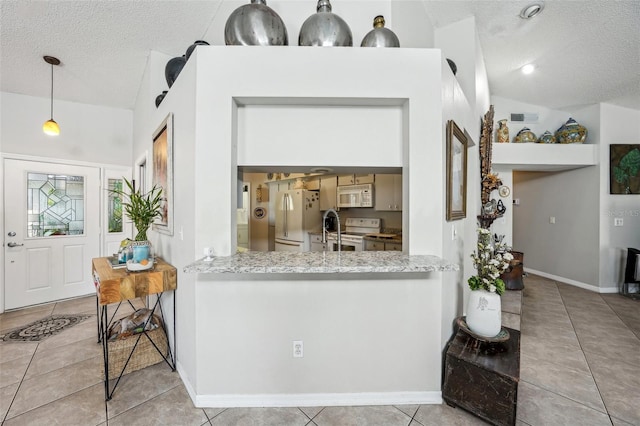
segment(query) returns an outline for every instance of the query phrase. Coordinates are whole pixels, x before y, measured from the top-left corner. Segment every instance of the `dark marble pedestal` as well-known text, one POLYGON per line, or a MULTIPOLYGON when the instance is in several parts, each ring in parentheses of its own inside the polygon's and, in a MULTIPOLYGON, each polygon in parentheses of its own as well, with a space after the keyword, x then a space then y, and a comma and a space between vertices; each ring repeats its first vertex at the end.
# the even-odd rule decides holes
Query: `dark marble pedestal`
POLYGON ((520 364, 520 331, 504 327, 510 332, 510 340, 500 343, 490 343, 478 341, 461 330, 457 331, 456 335, 446 350, 443 398, 449 405, 462 408, 494 425, 515 425, 520 364))

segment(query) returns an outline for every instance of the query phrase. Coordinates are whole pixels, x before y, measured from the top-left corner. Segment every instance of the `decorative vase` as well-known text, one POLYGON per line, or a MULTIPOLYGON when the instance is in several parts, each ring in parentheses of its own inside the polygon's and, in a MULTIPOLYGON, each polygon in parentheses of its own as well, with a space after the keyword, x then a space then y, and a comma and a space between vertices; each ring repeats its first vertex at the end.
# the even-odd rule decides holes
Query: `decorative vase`
POLYGON ((169 91, 163 91, 161 94, 156 97, 155 102, 156 107, 160 107, 159 106, 168 92, 169 91))
POLYGON ((450 68, 453 73, 454 77, 457 73, 457 67, 456 63, 452 60, 448 58, 446 58, 448 64, 450 68))
POLYGON ((186 61, 188 61, 191 55, 197 46, 204 45, 209 45, 209 43, 203 40, 196 40, 193 44, 188 47, 186 51, 185 56, 186 61))
POLYGON ((184 55, 183 56, 170 59, 167 63, 165 69, 165 78, 170 89, 186 63, 186 59, 184 55))
POLYGON ((513 142, 518 143, 523 143, 536 142, 537 139, 535 134, 529 129, 529 128, 525 127, 524 128, 520 130, 514 138, 513 142))
POLYGON ((466 322, 470 329, 475 333, 482 336, 493 337, 497 335, 501 330, 501 297, 497 293, 493 293, 483 289, 479 289, 470 291, 469 299, 467 303, 466 322))
POLYGON ((234 10, 228 18, 225 26, 224 35, 226 45, 257 45, 261 46, 280 45, 288 45, 288 35, 284 23, 278 14, 266 4, 266 0, 251 0, 251 3, 243 5, 234 10))
POLYGON ((556 143, 556 138, 552 133, 547 130, 538 138, 537 143, 542 143, 549 144, 556 143))
POLYGON ((361 43, 361 47, 400 47, 399 39, 394 32, 384 27, 386 21, 382 15, 379 15, 374 18, 373 25, 373 30, 366 34, 361 43))
POLYGON ((317 12, 306 19, 302 25, 300 30, 298 44, 301 46, 353 46, 353 39, 351 31, 347 23, 340 17, 332 12, 332 8, 329 0, 319 0, 317 4, 317 12))
POLYGON ((496 132, 497 134, 496 140, 500 143, 507 143, 510 141, 509 130, 506 119, 503 119, 498 121, 499 126, 496 132))
POLYGON ((587 136, 587 130, 583 125, 578 124, 574 119, 570 118, 567 122, 557 130, 555 134, 557 142, 562 144, 577 143, 582 143, 586 140, 587 136))
POLYGON ((145 260, 149 260, 151 257, 151 243, 148 241, 132 241, 130 244, 132 251, 132 259, 133 263, 140 263, 145 260))

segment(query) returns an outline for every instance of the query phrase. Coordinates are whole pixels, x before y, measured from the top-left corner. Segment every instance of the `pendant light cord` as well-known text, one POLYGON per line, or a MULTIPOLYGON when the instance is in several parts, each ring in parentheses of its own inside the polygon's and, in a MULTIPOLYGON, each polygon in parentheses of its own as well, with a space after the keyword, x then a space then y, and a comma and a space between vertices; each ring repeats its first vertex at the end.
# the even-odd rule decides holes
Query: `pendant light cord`
POLYGON ((51 64, 51 115, 51 120, 53 120, 53 83, 54 85, 53 78, 53 64, 51 64))

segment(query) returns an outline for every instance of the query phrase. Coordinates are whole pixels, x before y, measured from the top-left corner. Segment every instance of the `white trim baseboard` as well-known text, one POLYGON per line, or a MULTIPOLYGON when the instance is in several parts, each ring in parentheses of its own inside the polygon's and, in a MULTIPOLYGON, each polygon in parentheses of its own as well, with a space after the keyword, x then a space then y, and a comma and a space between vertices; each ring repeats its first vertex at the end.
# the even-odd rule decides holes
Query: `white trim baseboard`
POLYGON ((197 406, 196 403, 196 398, 197 396, 195 390, 188 379, 187 380, 187 375, 184 369, 181 364, 182 363, 177 362, 176 365, 176 369, 193 403, 197 406))
POLYGON ((426 392, 387 392, 353 393, 283 394, 243 394, 197 395, 194 403, 196 407, 203 408, 256 407, 287 407, 340 406, 387 405, 416 404, 442 404, 441 391, 426 392))
POLYGON ((613 293, 618 293, 619 291, 617 287, 598 287, 593 285, 570 279, 558 276, 544 272, 529 268, 524 267, 525 272, 529 273, 554 280, 598 293, 606 294, 613 293))

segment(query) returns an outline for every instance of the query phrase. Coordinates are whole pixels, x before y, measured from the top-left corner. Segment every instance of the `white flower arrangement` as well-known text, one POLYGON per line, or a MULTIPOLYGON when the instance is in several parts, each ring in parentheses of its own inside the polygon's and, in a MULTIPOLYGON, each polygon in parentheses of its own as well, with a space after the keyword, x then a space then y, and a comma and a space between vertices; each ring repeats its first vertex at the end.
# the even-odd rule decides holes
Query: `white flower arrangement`
POLYGON ((492 242, 491 232, 488 229, 478 228, 477 252, 470 254, 473 260, 474 266, 479 273, 469 278, 468 283, 472 290, 484 289, 490 292, 496 292, 501 296, 505 290, 505 283, 499 276, 508 268, 513 256, 509 251, 510 247, 503 243, 504 236, 498 237, 496 235, 492 242))

